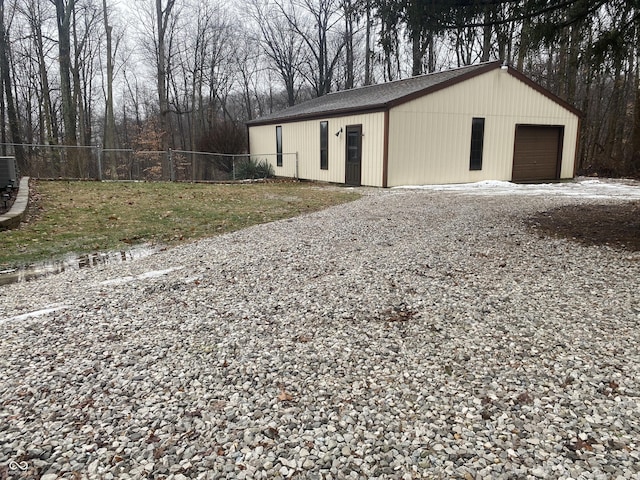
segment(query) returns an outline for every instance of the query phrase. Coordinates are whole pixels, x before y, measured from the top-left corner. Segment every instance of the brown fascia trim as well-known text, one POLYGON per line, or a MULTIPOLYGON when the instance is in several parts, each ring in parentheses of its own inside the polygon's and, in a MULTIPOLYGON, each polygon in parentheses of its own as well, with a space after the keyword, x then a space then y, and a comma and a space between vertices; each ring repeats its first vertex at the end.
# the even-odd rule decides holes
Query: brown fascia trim
POLYGON ((387 189, 388 185, 388 161, 389 139, 389 110, 384 111, 383 139, 383 148, 382 181, 382 187, 387 189))
POLYGON ((487 63, 483 66, 461 75, 455 77, 449 80, 438 83, 434 85, 391 101, 386 104, 390 107, 394 107, 438 91, 442 90, 490 71, 501 67, 501 61, 495 61, 493 62, 487 63))
POLYGON ((295 114, 288 117, 276 117, 263 120, 257 119, 246 123, 248 127, 281 123, 289 123, 306 120, 310 120, 369 113, 384 111, 388 108, 402 104, 456 84, 500 67, 501 61, 493 61, 486 64, 476 69, 451 79, 401 97, 382 104, 372 104, 365 107, 346 108, 342 109, 310 113, 295 114))
MULTIPOLYGON (((447 88, 503 66, 502 61, 493 61, 486 64, 476 69, 448 80, 382 104, 375 104, 364 107, 350 108, 294 115, 287 117, 279 117, 263 120, 257 119, 246 123, 248 127, 267 125, 278 123, 291 123, 301 121, 345 116, 378 112, 403 104, 424 96, 447 88)), ((512 67, 508 65, 508 73, 556 103, 578 116, 583 118, 583 113, 567 102, 563 100, 512 67)))
POLYGON ((376 104, 365 107, 351 108, 303 114, 293 115, 289 117, 280 117, 269 119, 246 122, 247 127, 292 123, 302 121, 324 119, 328 119, 353 115, 375 113, 382 112, 387 110, 387 106, 383 104, 376 104))
MULTIPOLYGON (((449 87, 495 69, 504 66, 499 60, 485 64, 484 66, 436 85, 389 102, 389 107, 393 107, 449 87)), ((508 73, 548 98, 579 117, 584 117, 583 113, 575 107, 549 91, 529 78, 525 75, 509 65, 508 68, 508 73)))
POLYGON ((512 67, 509 66, 508 73, 548 98, 571 112, 579 117, 583 117, 584 115, 581 111, 569 103, 554 94, 529 78, 525 75, 512 67))

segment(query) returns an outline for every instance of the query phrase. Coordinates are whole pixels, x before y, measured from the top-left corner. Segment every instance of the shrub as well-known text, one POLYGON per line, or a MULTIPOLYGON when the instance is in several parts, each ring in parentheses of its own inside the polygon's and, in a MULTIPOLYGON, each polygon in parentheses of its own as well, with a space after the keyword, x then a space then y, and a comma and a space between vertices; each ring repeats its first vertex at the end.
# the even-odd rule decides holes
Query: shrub
POLYGON ((235 175, 236 179, 248 179, 271 178, 275 176, 275 171, 273 166, 266 160, 247 159, 240 162, 236 167, 235 175))

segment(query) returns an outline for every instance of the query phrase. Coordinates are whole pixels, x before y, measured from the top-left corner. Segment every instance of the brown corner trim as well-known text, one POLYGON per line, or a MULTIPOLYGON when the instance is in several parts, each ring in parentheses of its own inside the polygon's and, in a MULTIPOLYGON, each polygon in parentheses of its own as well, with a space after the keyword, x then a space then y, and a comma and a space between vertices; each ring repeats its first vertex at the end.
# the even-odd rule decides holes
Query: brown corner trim
POLYGON ((250 131, 249 126, 245 124, 246 133, 245 131, 247 146, 247 152, 249 156, 250 159, 251 155, 251 151, 250 136, 250 131))
POLYGON ((561 179, 561 174, 563 163, 563 154, 565 131, 565 125, 558 127, 560 136, 558 140, 558 147, 556 165, 556 178, 557 180, 561 179))
POLYGON ((382 178, 382 187, 387 189, 388 185, 388 163, 389 141, 389 109, 384 111, 383 141, 382 178))

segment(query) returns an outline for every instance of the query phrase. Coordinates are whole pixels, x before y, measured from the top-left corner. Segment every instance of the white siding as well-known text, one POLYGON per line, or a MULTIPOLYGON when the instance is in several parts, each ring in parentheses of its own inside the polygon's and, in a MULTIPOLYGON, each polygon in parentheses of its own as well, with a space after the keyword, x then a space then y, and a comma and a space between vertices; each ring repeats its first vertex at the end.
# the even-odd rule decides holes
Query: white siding
POLYGON ((484 180, 511 180, 515 131, 516 124, 564 125, 561 178, 573 177, 578 120, 576 115, 501 69, 497 69, 450 87, 390 109, 389 127, 388 186, 406 185, 474 182, 484 180), (469 164, 472 117, 485 117, 483 160, 482 171, 469 171, 469 164))
POLYGON ((297 176, 304 179, 341 183, 345 183, 345 134, 347 125, 362 125, 362 175, 361 180, 363 185, 382 186, 384 131, 384 112, 373 113, 330 118, 321 118, 289 123, 275 123, 271 125, 253 126, 249 128, 250 151, 253 158, 269 160, 274 166, 277 176, 296 177, 295 153, 298 161, 297 176), (329 169, 320 170, 320 121, 328 121, 329 140, 328 147, 329 169), (282 125, 283 151, 283 167, 276 167, 276 135, 275 130, 277 125, 282 125), (335 135, 341 128, 343 133, 335 135))

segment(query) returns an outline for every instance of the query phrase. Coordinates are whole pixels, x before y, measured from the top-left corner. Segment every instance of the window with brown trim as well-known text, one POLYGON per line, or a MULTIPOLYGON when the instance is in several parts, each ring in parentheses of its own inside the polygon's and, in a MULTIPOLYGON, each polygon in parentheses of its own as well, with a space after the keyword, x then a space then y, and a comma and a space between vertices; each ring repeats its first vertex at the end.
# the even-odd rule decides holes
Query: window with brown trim
POLYGON ((328 121, 321 121, 320 124, 320 168, 324 170, 328 170, 328 121))
POLYGON ((472 121, 471 143, 470 158, 470 170, 482 170, 483 148, 485 118, 473 118, 472 121))
POLYGON ((280 126, 276 126, 276 157, 277 162, 276 163, 278 167, 282 167, 283 165, 283 159, 282 136, 282 127, 280 126))

